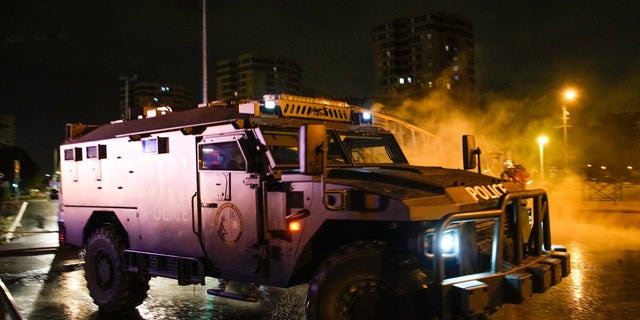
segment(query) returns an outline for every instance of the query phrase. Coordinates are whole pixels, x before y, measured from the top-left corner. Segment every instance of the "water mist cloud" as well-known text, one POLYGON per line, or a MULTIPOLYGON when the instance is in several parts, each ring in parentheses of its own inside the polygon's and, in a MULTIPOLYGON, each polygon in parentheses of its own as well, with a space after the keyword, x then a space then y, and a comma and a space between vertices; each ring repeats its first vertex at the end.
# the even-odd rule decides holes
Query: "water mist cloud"
MULTIPOLYGON (((421 99, 406 99, 397 106, 390 106, 376 105, 371 109, 409 121, 424 130, 441 138, 443 153, 432 155, 439 158, 437 162, 444 167, 462 168, 461 155, 461 135, 471 134, 476 136, 476 144, 482 150, 481 158, 484 164, 489 164, 485 169, 494 171, 501 170, 502 161, 509 159, 522 164, 526 167, 533 167, 538 161, 536 138, 540 133, 540 128, 545 125, 534 112, 539 112, 539 105, 544 103, 542 98, 537 100, 527 99, 516 101, 494 97, 493 100, 480 107, 472 107, 460 104, 450 97, 449 93, 444 91, 434 91, 428 96, 421 99)), ((487 173, 498 175, 500 171, 487 173)))

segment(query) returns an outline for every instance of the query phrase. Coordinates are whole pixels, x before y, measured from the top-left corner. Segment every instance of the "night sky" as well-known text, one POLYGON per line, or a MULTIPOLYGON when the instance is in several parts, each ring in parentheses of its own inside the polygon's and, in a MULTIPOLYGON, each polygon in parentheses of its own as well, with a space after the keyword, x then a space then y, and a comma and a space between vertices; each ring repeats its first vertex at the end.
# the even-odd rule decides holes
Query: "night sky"
MULTIPOLYGON (((425 9, 442 10, 462 14, 472 19, 474 24, 477 92, 483 102, 497 97, 508 100, 527 99, 549 101, 566 85, 578 87, 584 104, 620 111, 640 111, 640 5, 635 1, 421 1, 404 0, 384 1, 279 1, 273 0, 239 1, 218 1, 208 0, 209 99, 215 99, 215 61, 249 52, 275 56, 293 60, 302 66, 305 87, 329 94, 329 98, 370 97, 373 91, 372 77, 371 27, 374 23, 425 9)), ((0 9, 0 112, 17 116, 17 143, 48 171, 52 164, 52 151, 63 139, 65 123, 81 123, 101 124, 118 118, 119 76, 137 74, 140 80, 151 81, 156 80, 183 85, 191 89, 196 103, 201 100, 201 0, 31 1, 5 1, 0 9)))

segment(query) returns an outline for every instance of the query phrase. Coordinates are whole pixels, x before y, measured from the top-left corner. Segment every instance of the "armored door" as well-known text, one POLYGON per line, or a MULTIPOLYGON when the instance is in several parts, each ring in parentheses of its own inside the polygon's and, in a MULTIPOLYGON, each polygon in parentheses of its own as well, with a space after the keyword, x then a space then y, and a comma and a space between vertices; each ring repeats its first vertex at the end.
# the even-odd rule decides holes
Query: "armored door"
POLYGON ((198 166, 200 209, 204 247, 207 253, 207 257, 215 269, 239 272, 254 272, 258 266, 257 221, 257 195, 256 180, 247 169, 247 161, 239 142, 243 137, 242 133, 237 135, 220 137, 220 136, 204 138, 198 145, 198 166))

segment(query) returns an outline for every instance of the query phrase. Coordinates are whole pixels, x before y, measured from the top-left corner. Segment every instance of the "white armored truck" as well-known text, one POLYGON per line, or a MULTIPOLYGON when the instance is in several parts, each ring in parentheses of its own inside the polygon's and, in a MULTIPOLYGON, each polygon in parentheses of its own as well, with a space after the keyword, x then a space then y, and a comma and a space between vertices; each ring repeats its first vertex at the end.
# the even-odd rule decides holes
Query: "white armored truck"
POLYGON ((340 101, 284 95, 265 95, 264 100, 195 109, 160 116, 97 126, 67 125, 66 140, 61 146, 60 241, 85 249, 85 275, 90 295, 101 309, 112 311, 131 309, 145 301, 150 277, 175 278, 180 285, 205 284, 205 276, 219 279, 220 286, 208 290, 210 294, 255 301, 261 285, 285 287, 309 283, 306 308, 307 319, 440 319, 481 317, 496 311, 503 303, 519 303, 557 283, 570 272, 570 257, 564 248, 551 245, 549 202, 544 190, 524 190, 517 184, 473 172, 477 150, 472 136, 462 137, 464 170, 411 165, 391 132, 372 124, 367 111, 340 101), (227 291, 229 280, 250 285, 244 293, 227 291))

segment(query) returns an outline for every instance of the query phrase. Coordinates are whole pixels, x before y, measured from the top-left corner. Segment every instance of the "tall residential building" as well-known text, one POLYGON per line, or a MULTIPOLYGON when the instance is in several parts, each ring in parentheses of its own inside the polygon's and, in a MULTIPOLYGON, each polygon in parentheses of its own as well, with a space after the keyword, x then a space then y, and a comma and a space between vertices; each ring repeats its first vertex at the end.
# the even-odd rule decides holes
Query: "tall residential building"
POLYGON ((473 28, 470 20, 460 15, 438 11, 428 11, 392 19, 374 25, 372 29, 373 33, 375 95, 384 102, 396 102, 408 97, 424 97, 434 90, 442 90, 450 93, 453 98, 461 102, 472 103, 475 98, 475 85, 473 28))
POLYGON ((0 114, 0 147, 5 146, 14 146, 16 143, 16 120, 14 115, 4 114, 0 114))
POLYGON ((266 94, 283 93, 287 93, 296 95, 301 93, 302 83, 302 68, 296 63, 282 59, 262 56, 253 53, 247 53, 234 58, 221 60, 217 62, 217 75, 216 80, 217 96, 217 100, 245 99, 260 99, 266 94))
POLYGON ((148 116, 153 115, 149 112, 162 112, 162 110, 180 111, 195 108, 196 104, 192 100, 192 96, 191 91, 183 87, 161 82, 151 82, 141 81, 139 82, 130 82, 129 85, 128 99, 126 96, 126 87, 124 84, 120 89, 120 95, 121 117, 128 120, 137 118, 140 116, 148 116))

